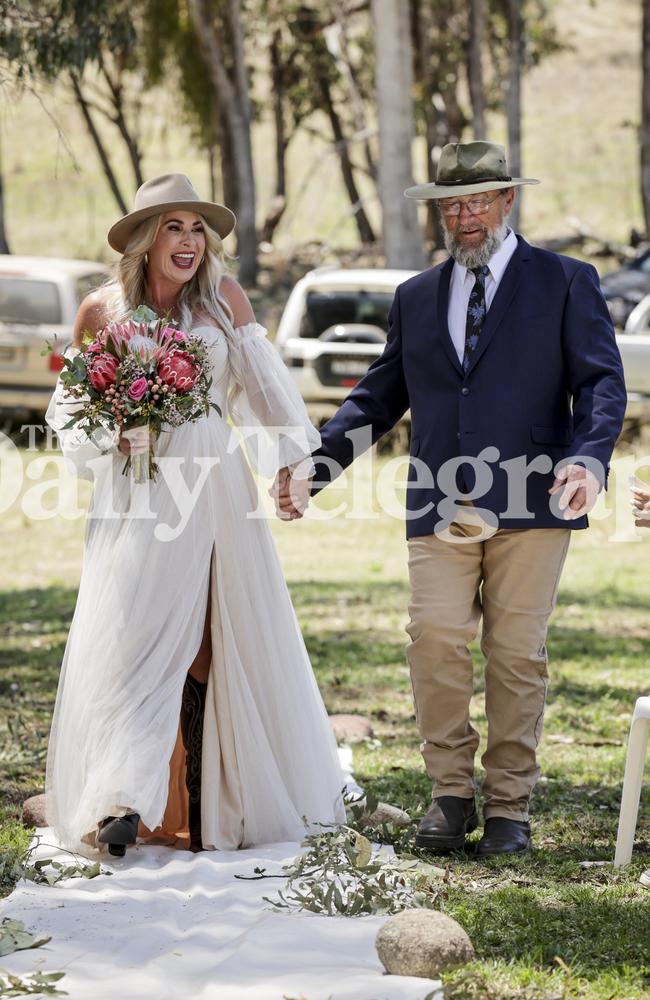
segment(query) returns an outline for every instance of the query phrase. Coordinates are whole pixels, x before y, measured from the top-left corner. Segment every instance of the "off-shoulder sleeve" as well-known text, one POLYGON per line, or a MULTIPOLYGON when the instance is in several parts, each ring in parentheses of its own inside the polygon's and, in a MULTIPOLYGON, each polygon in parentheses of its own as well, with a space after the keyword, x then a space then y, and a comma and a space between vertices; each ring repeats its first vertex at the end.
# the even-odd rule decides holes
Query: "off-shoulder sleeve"
POLYGON ((235 328, 235 341, 230 344, 232 372, 243 389, 231 407, 232 421, 243 430, 249 455, 254 468, 264 476, 273 476, 280 468, 298 463, 320 446, 320 435, 309 419, 303 399, 288 370, 276 349, 268 340, 266 329, 257 322, 235 328))
MULTIPOLYGON (((89 461, 116 449, 119 442, 120 433, 118 429, 112 430, 107 427, 96 429, 89 438, 83 428, 77 425, 65 430, 65 426, 86 400, 82 397, 71 399, 67 394, 59 374, 56 385, 45 415, 45 421, 56 433, 66 464, 78 477, 90 480, 94 478, 92 470, 86 465, 89 461)), ((72 358, 81 351, 77 348, 69 346, 63 356, 72 358)))

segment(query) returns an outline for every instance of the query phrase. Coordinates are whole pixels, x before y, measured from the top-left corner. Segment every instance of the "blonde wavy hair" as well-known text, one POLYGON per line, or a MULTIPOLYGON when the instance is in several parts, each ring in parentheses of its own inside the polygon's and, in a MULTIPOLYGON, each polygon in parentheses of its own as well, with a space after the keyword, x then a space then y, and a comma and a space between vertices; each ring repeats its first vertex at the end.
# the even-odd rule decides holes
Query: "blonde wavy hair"
MULTIPOLYGON (((177 305, 181 327, 189 332, 194 317, 199 313, 208 316, 225 334, 229 348, 236 343, 232 311, 226 299, 220 292, 221 281, 228 270, 229 257, 217 232, 209 226, 204 217, 197 213, 202 222, 205 239, 205 255, 195 274, 183 287, 177 305)), ((164 213, 160 213, 140 223, 135 229, 117 266, 117 277, 104 285, 104 308, 109 319, 118 322, 125 320, 133 310, 145 302, 147 263, 147 254, 158 236, 164 213)), ((237 352, 230 352, 235 385, 229 403, 234 404, 241 389, 242 382, 236 362, 237 352)))

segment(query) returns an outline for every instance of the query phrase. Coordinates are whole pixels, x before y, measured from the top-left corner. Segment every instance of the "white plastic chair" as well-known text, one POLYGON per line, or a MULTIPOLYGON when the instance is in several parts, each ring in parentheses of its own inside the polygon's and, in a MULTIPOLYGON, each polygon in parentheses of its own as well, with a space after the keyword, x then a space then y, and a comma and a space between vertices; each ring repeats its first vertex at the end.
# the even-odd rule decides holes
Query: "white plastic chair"
POLYGON ((614 866, 618 867, 628 864, 631 860, 634 838, 638 815, 648 740, 650 732, 650 697, 639 697, 636 703, 632 718, 630 729, 619 819, 617 840, 615 853, 614 866))

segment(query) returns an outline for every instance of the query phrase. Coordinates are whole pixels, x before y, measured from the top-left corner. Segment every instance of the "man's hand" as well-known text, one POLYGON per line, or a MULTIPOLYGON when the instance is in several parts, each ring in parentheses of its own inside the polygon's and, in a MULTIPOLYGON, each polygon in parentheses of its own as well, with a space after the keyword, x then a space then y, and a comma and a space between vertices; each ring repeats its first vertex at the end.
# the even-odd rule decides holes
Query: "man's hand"
POLYGON ((560 511, 564 511, 564 520, 575 519, 589 513, 595 504, 601 485, 594 473, 580 465, 570 464, 559 470, 553 485, 549 492, 552 496, 561 492, 558 504, 560 511))
POLYGON ((291 468, 287 467, 280 469, 272 486, 269 490, 269 495, 275 499, 277 517, 287 520, 294 520, 302 517, 309 503, 313 476, 300 475, 302 462, 296 467, 291 468))
POLYGON ((650 528, 650 487, 636 477, 630 477, 631 502, 636 526, 650 528))

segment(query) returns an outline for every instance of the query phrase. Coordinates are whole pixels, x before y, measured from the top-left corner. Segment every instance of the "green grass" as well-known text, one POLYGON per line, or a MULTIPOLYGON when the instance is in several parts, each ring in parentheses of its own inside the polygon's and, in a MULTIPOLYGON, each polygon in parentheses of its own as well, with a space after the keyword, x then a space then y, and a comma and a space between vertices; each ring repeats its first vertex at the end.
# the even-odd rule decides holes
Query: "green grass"
MULTIPOLYGON (((548 1000, 573 997, 620 1000, 650 997, 650 893, 638 884, 638 875, 650 865, 650 821, 646 788, 632 866, 615 872, 610 864, 613 854, 630 713, 636 697, 648 689, 650 654, 650 534, 640 542, 608 542, 612 525, 605 522, 573 539, 549 636, 551 683, 540 755, 544 776, 535 790, 532 809, 536 849, 530 857, 476 862, 467 857, 452 858, 441 905, 466 928, 475 946, 478 961, 447 979, 447 1000, 548 1000), (607 862, 606 866, 579 867, 585 860, 607 862)), ((354 750, 357 780, 382 799, 408 809, 415 818, 427 807, 430 791, 419 753, 405 656, 408 589, 403 523, 383 515, 374 520, 310 520, 272 525, 299 618, 328 711, 361 713, 371 718, 378 742, 363 743, 354 750)), ((42 790, 48 729, 62 654, 75 603, 83 536, 83 521, 28 521, 17 503, 0 517, 0 543, 4 556, 0 570, 0 778, 0 853, 10 861, 30 840, 19 819, 23 798, 42 790)), ((475 642, 476 689, 471 718, 485 739, 485 721, 480 651, 475 642)), ((329 490, 317 501, 321 508, 332 508, 349 494, 329 490)), ((368 463, 359 463, 360 483, 368 489, 373 481, 368 463)), ((80 497, 88 500, 88 484, 80 483, 80 497)), ((7 894, 12 886, 5 876, 0 893, 7 894)))

